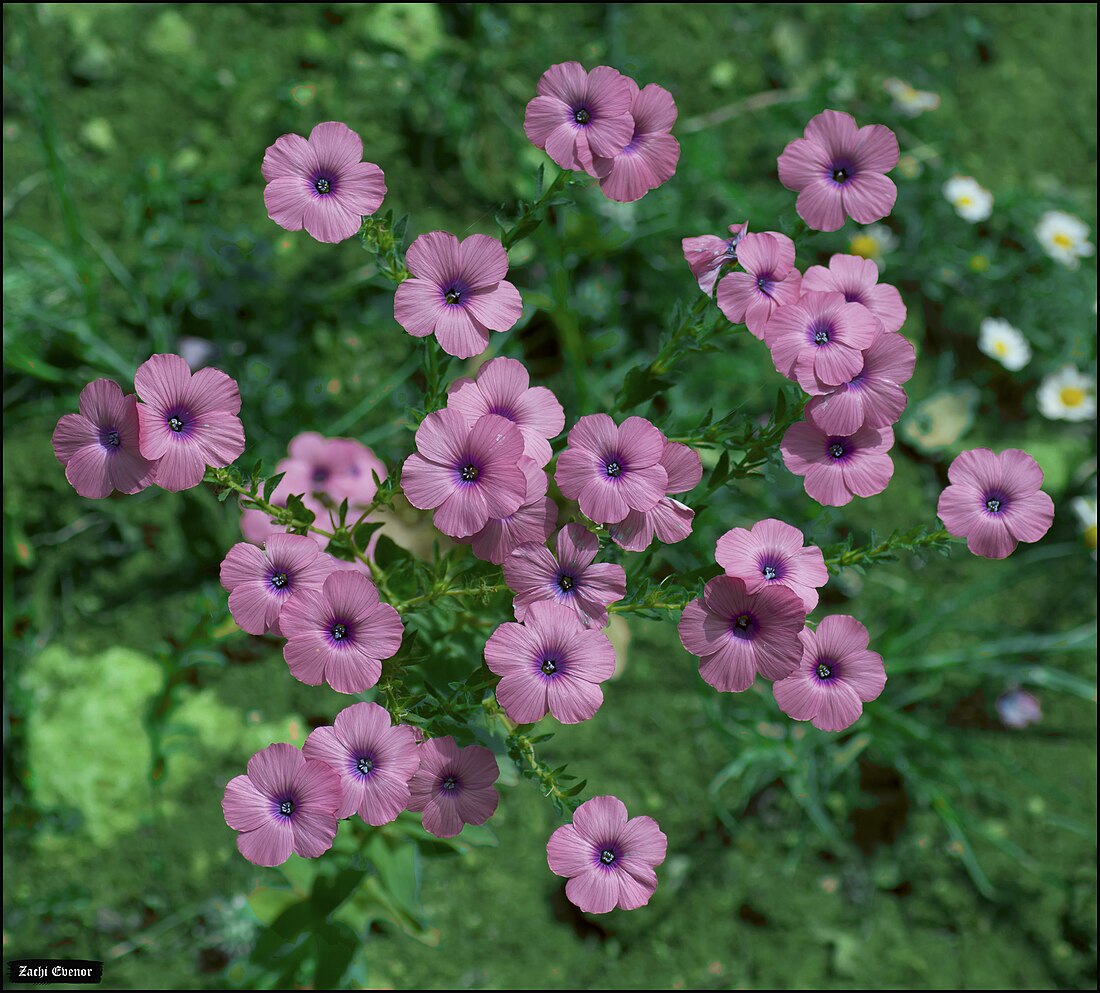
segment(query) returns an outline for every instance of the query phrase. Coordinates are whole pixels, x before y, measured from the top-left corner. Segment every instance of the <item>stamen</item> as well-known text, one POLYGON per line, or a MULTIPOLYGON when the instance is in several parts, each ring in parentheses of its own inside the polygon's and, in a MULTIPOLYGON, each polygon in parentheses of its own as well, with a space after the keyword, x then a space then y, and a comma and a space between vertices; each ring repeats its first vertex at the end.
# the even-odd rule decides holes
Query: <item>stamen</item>
POLYGON ((285 817, 291 816, 294 810, 294 804, 290 799, 286 799, 280 802, 279 808, 280 814, 285 817))
POLYGON ((574 118, 575 122, 579 124, 587 124, 590 119, 590 114, 588 110, 584 108, 580 108, 575 111, 574 118))
POLYGON ((817 663, 816 670, 817 677, 823 680, 829 680, 832 676, 832 668, 825 661, 817 663))
POLYGON ((768 565, 763 568, 762 573, 763 577, 767 580, 774 580, 777 575, 777 571, 772 565, 768 565))
POLYGON ((480 472, 477 467, 471 464, 467 464, 460 470, 460 476, 463 481, 470 482, 476 481, 480 472))
POLYGON ((442 781, 441 786, 444 790, 452 791, 456 789, 458 785, 457 779, 453 775, 447 777, 442 781))
POLYGON ((120 446, 121 442, 120 436, 117 429, 111 428, 104 432, 102 439, 102 443, 107 447, 111 447, 116 448, 120 446))
POLYGON ((842 168, 838 168, 833 170, 833 180, 837 183, 844 183, 849 178, 846 170, 842 168))
POLYGON ((452 287, 445 294, 445 302, 448 304, 456 304, 460 302, 462 295, 461 291, 452 287))
POLYGON ((314 185, 316 192, 320 194, 328 194, 331 190, 331 186, 330 181, 326 178, 322 177, 315 180, 314 185))
POLYGON ((337 623, 332 627, 331 634, 333 640, 338 641, 345 639, 348 635, 348 630, 345 624, 337 623))
POLYGON ((374 769, 374 762, 369 758, 364 756, 357 759, 356 767, 359 773, 365 775, 369 774, 374 769))
POLYGON ((752 620, 751 616, 747 614, 742 614, 735 619, 734 626, 743 631, 747 631, 750 626, 751 626, 752 620))
POLYGON ((845 452, 843 445, 834 442, 830 445, 828 450, 830 455, 835 459, 839 459, 844 456, 845 452))
POLYGON ((572 576, 562 575, 558 581, 559 588, 564 592, 567 592, 573 589, 575 585, 575 581, 572 576))
POLYGON ((288 584, 288 578, 286 572, 276 572, 271 578, 271 583, 273 587, 279 590, 284 589, 288 584))
POLYGON ((556 673, 558 667, 556 661, 551 659, 545 659, 540 666, 542 673, 549 675, 556 673))
POLYGON ((174 415, 168 419, 168 425, 173 431, 178 433, 182 431, 186 423, 179 417, 174 415))
POLYGON ((609 849, 603 849, 600 853, 600 862, 605 865, 611 865, 616 859, 615 853, 609 849))
POLYGON ((986 500, 986 509, 992 513, 998 513, 1001 509, 1001 500, 994 497, 992 497, 986 500))
POLYGON ((606 464, 606 473, 609 477, 614 478, 619 477, 623 469, 618 461, 612 461, 606 464))

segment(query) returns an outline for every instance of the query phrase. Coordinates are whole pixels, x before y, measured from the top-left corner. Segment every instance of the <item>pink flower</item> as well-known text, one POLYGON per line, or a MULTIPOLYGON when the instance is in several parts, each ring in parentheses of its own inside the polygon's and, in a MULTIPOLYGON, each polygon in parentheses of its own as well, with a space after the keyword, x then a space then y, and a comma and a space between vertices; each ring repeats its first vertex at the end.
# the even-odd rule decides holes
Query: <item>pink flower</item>
POLYGON ((489 520, 509 517, 523 504, 527 490, 527 480, 519 463, 523 450, 523 437, 516 425, 499 415, 486 414, 469 428, 465 415, 450 407, 428 414, 418 429, 415 438, 418 451, 405 460, 401 481, 404 493, 411 504, 419 509, 435 509, 434 523, 439 530, 455 539, 479 532, 489 520))
POLYGON ((563 724, 575 724, 591 718, 603 703, 603 695, 599 685, 614 674, 615 654, 610 642, 601 631, 583 626, 574 607, 546 601, 530 603, 523 623, 506 622, 497 627, 486 643, 484 652, 487 668, 502 677, 496 689, 497 700, 512 720, 519 724, 534 723, 549 713, 563 724))
POLYGON ((245 446, 243 427, 238 417, 241 401, 236 382, 222 371, 209 367, 192 374, 185 360, 179 355, 158 353, 139 366, 135 376, 135 386, 141 401, 138 405, 141 456, 158 461, 156 483, 166 490, 179 491, 198 485, 202 480, 207 466, 227 467, 242 454, 245 446))
POLYGON ((648 547, 654 537, 667 544, 679 542, 691 534, 694 511, 669 495, 684 493, 694 488, 702 479, 702 465, 699 455, 686 445, 666 441, 661 461, 668 478, 664 497, 649 511, 631 510, 623 520, 608 527, 610 536, 619 546, 629 551, 639 552, 648 547))
POLYGON ((762 340, 769 319, 778 307, 797 302, 800 294, 801 275, 795 267, 795 247, 790 238, 774 231, 745 235, 737 245, 737 259, 742 271, 729 272, 718 284, 717 303, 724 315, 733 323, 744 323, 754 336, 762 340))
POLYGON ((451 233, 436 231, 419 236, 406 251, 406 266, 413 275, 398 286, 394 301, 394 318, 411 336, 425 337, 434 333, 440 346, 447 353, 463 359, 478 355, 488 347, 490 331, 507 332, 516 322, 522 313, 522 300, 516 287, 506 280, 508 261, 505 250, 499 241, 482 234, 471 235, 461 242, 451 233))
POLYGON ((823 394, 857 376, 863 368, 863 350, 868 349, 882 330, 881 322, 866 308, 859 304, 846 303, 840 293, 807 292, 796 302, 778 308, 765 326, 764 339, 771 352, 776 370, 790 379, 795 380, 811 395, 823 394))
POLYGON ((614 563, 593 563, 599 550, 599 540, 581 524, 571 523, 562 528, 557 535, 557 557, 541 543, 532 543, 519 546, 504 562, 504 580, 515 594, 513 605, 517 620, 524 621, 532 604, 544 601, 555 602, 572 608, 584 625, 594 623, 602 628, 609 622, 607 606, 625 596, 626 580, 624 568, 614 563))
POLYGON ((805 610, 801 597, 791 589, 779 585, 766 586, 751 594, 743 579, 720 575, 706 583, 703 596, 686 605, 679 623, 680 640, 687 651, 700 658, 700 674, 708 684, 723 692, 740 692, 749 689, 758 673, 768 680, 782 679, 793 670, 801 653, 801 646, 797 636, 805 623, 805 610))
POLYGON ((554 394, 543 386, 530 387, 528 372, 522 363, 510 358, 498 357, 482 365, 473 380, 464 377, 454 381, 448 389, 448 407, 463 413, 471 427, 480 417, 490 413, 505 417, 519 427, 524 439, 524 454, 542 468, 551 460, 552 452, 549 440, 559 435, 564 427, 564 411, 554 394))
POLYGON ((819 600, 817 589, 827 584, 829 576, 821 550, 813 545, 803 547, 804 537, 801 531, 779 520, 770 518, 756 522, 751 529, 734 528, 717 539, 716 560, 728 575, 744 580, 748 593, 754 593, 771 586, 786 586, 800 597, 807 615, 815 609, 819 600))
POLYGON ((873 428, 864 426, 849 436, 831 435, 809 422, 799 422, 788 428, 780 445, 785 465, 792 474, 805 477, 804 487, 807 494, 819 503, 828 506, 845 506, 854 496, 869 497, 885 491, 892 477, 894 466, 888 453, 895 441, 892 427, 873 428))
POLYGON ((599 523, 619 523, 633 510, 650 511, 664 495, 668 482, 667 471, 661 463, 666 443, 662 433, 645 418, 630 416, 618 427, 609 415, 601 413, 582 417, 569 432, 567 449, 558 457, 555 477, 561 491, 568 499, 577 499, 584 515, 599 523))
MULTIPOLYGON (((276 472, 284 475, 269 499, 275 506, 285 506, 287 497, 292 494, 303 494, 303 503, 322 523, 328 519, 329 512, 324 503, 325 497, 336 507, 346 498, 349 502, 349 510, 354 511, 369 505, 377 492, 377 481, 387 478, 386 467, 370 448, 353 439, 343 438, 327 438, 315 432, 303 432, 290 441, 288 456, 277 463, 276 472)), ((246 510, 242 512, 241 528, 246 539, 255 544, 261 544, 268 535, 285 531, 283 527, 273 524, 263 511, 246 510)), ((324 548, 327 539, 311 533, 311 538, 324 548)))
POLYGON ((909 399, 902 385, 912 377, 915 362, 915 350, 909 341, 898 333, 883 333, 863 353, 863 368, 855 377, 825 395, 812 397, 806 407, 807 418, 824 431, 832 434, 851 435, 862 426, 885 427, 898 421, 909 399))
POLYGON ((281 608, 306 589, 319 591, 333 567, 333 560, 322 552, 311 538, 298 535, 274 534, 269 537, 263 550, 244 542, 235 544, 221 564, 220 581, 229 594, 229 609, 238 626, 248 633, 259 636, 269 631, 279 636, 278 620, 281 608))
POLYGON ((634 133, 634 121, 630 111, 633 94, 629 80, 613 68, 599 65, 588 74, 577 61, 552 65, 539 80, 537 96, 528 103, 525 114, 524 129, 529 140, 549 155, 563 169, 584 170, 595 176, 593 157, 613 157, 622 151, 631 140, 634 133))
POLYGON ((996 700, 996 709, 1001 722, 1007 727, 1015 729, 1022 729, 1033 723, 1039 723, 1042 719, 1042 712, 1040 702, 1032 693, 1019 689, 1014 689, 1003 694, 996 700))
POLYGON ((337 568, 326 578, 320 591, 313 589, 304 590, 284 606, 278 618, 282 632, 288 640, 283 654, 293 676, 309 686, 325 682, 338 692, 351 694, 363 692, 376 684, 381 674, 381 660, 392 657, 400 648, 404 627, 396 610, 388 604, 380 602, 376 586, 360 572, 337 568))
POLYGON ((378 826, 392 822, 407 806, 410 799, 409 781, 419 768, 420 760, 416 733, 412 727, 403 725, 392 726, 389 712, 377 704, 361 702, 347 707, 337 715, 332 726, 318 727, 310 733, 303 747, 303 753, 307 759, 323 762, 338 774, 343 790, 343 799, 336 811, 336 817, 346 818, 357 812, 367 824, 378 826))
POLYGON ((248 774, 233 778, 226 786, 222 806, 227 825, 238 832, 238 849, 245 858, 257 865, 271 867, 282 864, 294 853, 306 858, 316 858, 331 848, 338 826, 337 811, 342 799, 340 777, 324 763, 310 760, 291 744, 276 743, 258 752, 248 760, 248 774))
POLYGON ((862 703, 875 700, 884 689, 886 678, 882 657, 868 649, 869 638, 866 627, 848 615, 829 615, 820 622, 814 632, 806 628, 800 633, 802 657, 795 671, 789 676, 773 683, 773 693, 780 708, 793 720, 810 721, 820 730, 841 731, 852 725, 862 714, 862 703))
POLYGON ((796 207, 798 214, 813 230, 834 231, 843 226, 845 213, 861 224, 873 223, 889 215, 896 198, 896 186, 884 175, 897 165, 899 154, 897 139, 891 130, 881 125, 869 125, 859 128, 849 114, 827 110, 814 117, 806 126, 803 137, 790 142, 778 159, 779 179, 786 188, 799 192, 796 207))
POLYGON ((448 838, 457 835, 465 824, 482 825, 493 815, 499 801, 499 795, 493 786, 499 774, 497 763, 490 749, 476 745, 459 748, 452 737, 426 739, 418 748, 421 766, 409 784, 411 795, 408 810, 423 813, 423 827, 437 837, 448 838))
POLYGON ((363 216, 373 214, 380 206, 387 191, 382 170, 375 164, 363 161, 362 139, 341 122, 326 122, 315 126, 307 140, 296 134, 285 134, 266 150, 262 170, 266 183, 264 197, 270 219, 286 230, 297 231, 303 228, 317 241, 335 244, 358 234, 363 216))
POLYGON ((124 395, 118 384, 106 379, 97 379, 84 387, 79 395, 79 414, 62 415, 51 437, 55 455, 65 468, 66 477, 79 495, 89 498, 105 498, 114 490, 129 494, 143 490, 153 482, 156 474, 156 463, 144 458, 140 450, 137 399, 132 395, 124 395))
POLYGON ((834 254, 830 260, 828 268, 821 266, 812 266, 803 274, 802 292, 839 292, 843 294, 846 302, 862 304, 880 320, 886 332, 898 332, 906 319, 906 308, 898 290, 890 284, 878 284, 879 271, 877 264, 873 260, 854 255, 834 254))
POLYGON ((606 913, 616 908, 627 910, 637 909, 648 904, 658 884, 655 868, 665 860, 668 842, 656 821, 647 816, 630 818, 623 802, 614 796, 597 796, 580 805, 574 813, 572 823, 561 826, 552 833, 547 845, 547 861, 552 872, 568 879, 566 894, 570 902, 586 913, 606 913))
POLYGON ((937 512, 949 533, 967 539, 968 548, 974 554, 988 558, 1000 559, 1009 556, 1021 541, 1029 543, 1039 541, 1053 524, 1054 509, 1052 499, 1040 489, 1044 479, 1042 469, 1025 451, 1008 449, 999 454, 984 448, 963 452, 955 458, 948 470, 949 484, 940 495, 937 512))
POLYGON ((558 512, 556 504, 547 496, 548 480, 545 472, 529 458, 521 457, 518 462, 526 477, 526 491, 523 504, 513 513, 503 518, 489 520, 482 529, 471 536, 456 539, 459 543, 471 545, 474 556, 500 566, 517 547, 528 542, 543 543, 556 528, 558 512))
POLYGON ((740 241, 748 232, 748 221, 728 226, 732 237, 726 238, 710 235, 682 238, 682 250, 701 291, 708 297, 712 295, 719 274, 723 266, 737 262, 737 248, 740 241))
POLYGON ((619 202, 633 202, 667 182, 675 172, 680 153, 679 142, 669 134, 678 114, 671 93, 656 84, 650 84, 640 91, 633 79, 625 78, 632 93, 631 114, 634 124, 632 137, 623 149, 612 157, 593 156, 593 174, 600 177, 600 188, 609 199, 619 202))

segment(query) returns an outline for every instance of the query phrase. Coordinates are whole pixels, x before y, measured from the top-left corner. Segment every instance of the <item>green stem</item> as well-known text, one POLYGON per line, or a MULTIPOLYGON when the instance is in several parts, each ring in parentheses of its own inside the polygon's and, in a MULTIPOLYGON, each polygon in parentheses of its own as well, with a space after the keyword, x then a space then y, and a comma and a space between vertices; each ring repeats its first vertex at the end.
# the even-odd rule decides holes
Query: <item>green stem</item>
POLYGON ((440 598, 451 597, 476 596, 485 597, 510 589, 506 585, 499 584, 490 586, 444 590, 433 590, 405 601, 394 604, 395 609, 400 613, 413 606, 440 598))
POLYGON ((506 251, 532 233, 539 227, 544 219, 544 209, 552 198, 562 192, 572 176, 572 170, 561 169, 552 183, 534 203, 522 205, 520 216, 510 228, 502 232, 501 242, 506 251))
POLYGON ((920 548, 935 547, 945 547, 953 540, 953 536, 944 528, 928 531, 923 528, 916 532, 894 532, 889 537, 875 545, 848 549, 834 552, 825 558, 825 564, 831 573, 838 573, 844 569, 866 565, 893 558, 896 550, 914 551, 920 548))

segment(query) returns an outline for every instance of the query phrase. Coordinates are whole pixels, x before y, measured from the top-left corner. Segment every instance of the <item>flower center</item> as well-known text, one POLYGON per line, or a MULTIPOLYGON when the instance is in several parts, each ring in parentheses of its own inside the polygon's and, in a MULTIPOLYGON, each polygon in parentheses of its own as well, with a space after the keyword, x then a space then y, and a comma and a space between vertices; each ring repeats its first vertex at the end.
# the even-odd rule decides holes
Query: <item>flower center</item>
POLYGON ((333 640, 338 641, 345 640, 348 636, 348 629, 346 625, 342 623, 336 623, 332 626, 331 633, 333 640))
POLYGON ((1069 407, 1076 407, 1081 405, 1085 398, 1085 391, 1076 387, 1063 387, 1060 392, 1060 397, 1064 406, 1069 407))
POLYGON ((279 807, 279 811, 282 816, 287 817, 291 816, 294 810, 294 804, 290 799, 281 800, 279 807))
POLYGON ((573 589, 575 585, 575 581, 572 576, 562 575, 558 581, 558 586, 563 592, 567 592, 573 589))
POLYGON ((584 125, 590 121, 590 114, 588 110, 582 107, 576 110, 574 114, 574 119, 576 123, 584 125))
POLYGON ((364 756, 359 758, 358 759, 356 765, 358 772, 363 775, 369 774, 374 769, 374 762, 368 757, 364 756))
POLYGON ((743 632, 747 632, 752 623, 752 619, 750 615, 746 614, 740 614, 734 621, 733 627, 737 630, 743 632))
POLYGON ((609 849, 603 849, 600 853, 600 862, 605 865, 611 865, 616 859, 615 853, 609 849))
POLYGON ((104 447, 113 448, 118 448, 121 443, 120 435, 118 430, 114 428, 108 428, 101 432, 101 443, 104 447))
POLYGON ((991 497, 986 500, 985 505, 987 510, 992 513, 996 513, 1000 512, 1002 504, 1001 500, 995 497, 991 497))
POLYGON ((777 571, 772 565, 767 565, 762 569, 762 574, 765 579, 770 581, 775 579, 777 575, 777 571))
POLYGON ((545 659, 540 666, 542 673, 549 675, 556 674, 558 667, 557 661, 550 659, 545 659))
POLYGON ((614 460, 608 463, 607 463, 605 468, 607 476, 612 478, 616 478, 620 476, 622 471, 622 468, 619 462, 614 460))
POLYGON ((461 291, 459 289, 452 287, 445 294, 445 302, 448 304, 456 304, 460 302, 462 295, 461 291))
POLYGON ((813 340, 816 345, 823 345, 829 343, 829 329, 827 325, 819 324, 812 327, 813 340))
POLYGON ((467 464, 460 470, 460 476, 463 481, 472 482, 477 480, 479 473, 477 467, 471 464, 467 464))
POLYGON ((168 419, 168 425, 172 431, 178 433, 182 431, 186 423, 177 415, 174 415, 168 419))
POLYGON ((458 783, 456 777, 452 775, 448 775, 442 782, 441 785, 442 789, 449 791, 453 791, 458 787, 458 783))
POLYGON ((843 457, 845 453, 843 445, 838 442, 835 442, 829 445, 828 451, 832 458, 839 459, 843 457))
POLYGON ((331 190, 331 185, 329 180, 323 177, 319 177, 314 182, 314 186, 317 193, 322 194, 328 194, 331 190))
POLYGON ((329 478, 329 471, 325 468, 319 467, 314 469, 312 476, 313 483, 319 484, 323 483, 329 478))
POLYGON ((831 678, 833 674, 832 668, 826 661, 820 661, 817 665, 815 670, 818 677, 823 680, 827 680, 831 678))
POLYGON ((288 578, 286 572, 276 572, 271 578, 271 583, 273 587, 280 590, 285 588, 288 584, 288 578))
POLYGON ((839 184, 846 182, 849 177, 847 170, 843 168, 838 168, 833 170, 833 181, 839 184))

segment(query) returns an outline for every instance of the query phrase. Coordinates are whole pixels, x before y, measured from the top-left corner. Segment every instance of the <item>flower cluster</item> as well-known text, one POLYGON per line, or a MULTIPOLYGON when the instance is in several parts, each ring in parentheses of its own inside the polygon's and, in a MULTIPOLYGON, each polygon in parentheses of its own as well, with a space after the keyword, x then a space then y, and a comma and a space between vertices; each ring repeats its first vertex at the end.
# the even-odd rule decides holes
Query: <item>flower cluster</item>
POLYGON ((668 181, 675 172, 680 152, 679 142, 670 134, 678 113, 670 92, 653 83, 641 88, 634 80, 607 66, 599 66, 588 72, 576 61, 552 65, 539 80, 536 97, 527 104, 524 127, 528 139, 553 159, 562 169, 583 171, 599 180, 600 188, 609 199, 632 203, 668 181))
POLYGON ((154 484, 172 492, 191 488, 201 483, 207 467, 227 467, 241 455, 246 444, 239 414, 241 402, 236 382, 220 370, 205 367, 194 374, 181 355, 156 354, 142 364, 135 374, 136 395, 125 395, 116 382, 100 378, 88 384, 79 395, 79 413, 62 416, 52 436, 55 454, 65 468, 67 480, 82 497, 103 498, 115 491, 132 495, 154 484))

